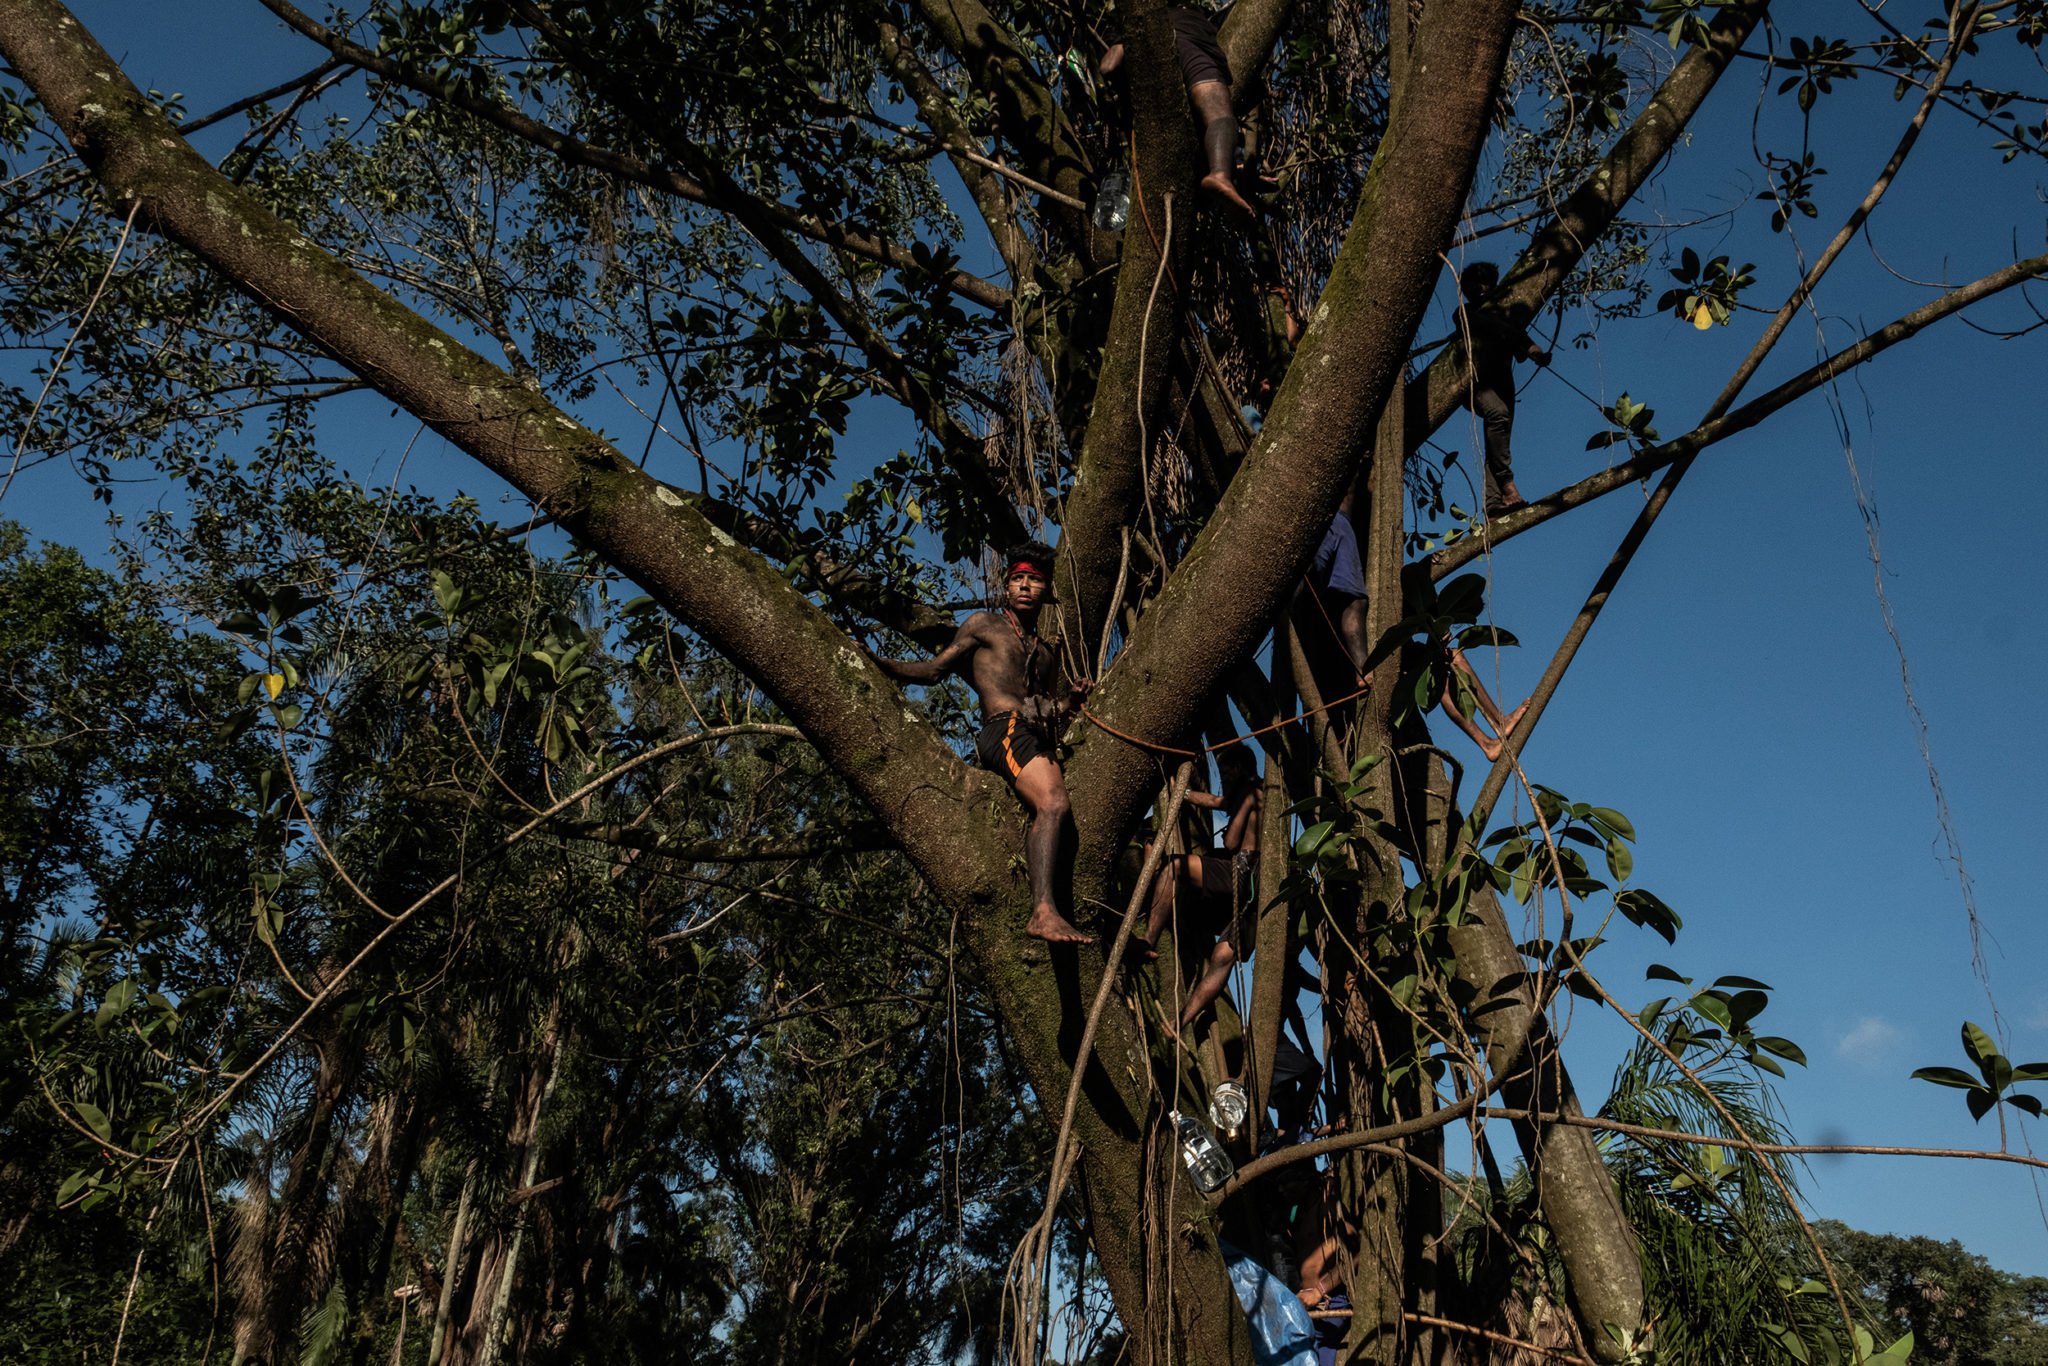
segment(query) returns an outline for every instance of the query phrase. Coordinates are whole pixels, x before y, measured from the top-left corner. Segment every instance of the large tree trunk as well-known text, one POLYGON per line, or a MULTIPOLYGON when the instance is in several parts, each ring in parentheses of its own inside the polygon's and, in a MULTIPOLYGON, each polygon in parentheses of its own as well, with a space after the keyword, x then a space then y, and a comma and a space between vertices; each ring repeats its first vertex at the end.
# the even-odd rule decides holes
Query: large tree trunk
MULTIPOLYGON (((200 159, 57 0, 0 0, 0 51, 33 89, 117 204, 138 208, 138 224, 181 243, 294 328, 534 500, 759 683, 864 799, 962 922, 1000 1018, 1042 1101, 1064 1097, 1087 1000, 1104 963, 1100 951, 1053 952, 1020 936, 1024 891, 1006 871, 1021 841, 1007 793, 964 766, 814 604, 693 506, 532 390, 373 287, 200 159)), ((1265 427, 1201 537, 1138 627, 1093 705, 1113 725, 1170 743, 1195 729, 1220 681, 1250 652, 1299 577, 1394 385, 1483 146, 1517 9, 1512 0, 1435 0, 1422 17, 1407 85, 1367 179, 1344 248, 1265 427)), ((1117 1011, 1104 1020, 1076 1124, 1092 1232, 1121 1314, 1134 1327, 1157 1321, 1147 1237, 1165 1236, 1181 1273, 1163 1335, 1179 1361, 1241 1359, 1245 1341, 1205 1216, 1148 1230, 1146 1192, 1179 1164, 1153 1139, 1149 1060, 1117 1011)), ((1080 734, 1069 776, 1081 835, 1076 894, 1102 896, 1115 853, 1154 788, 1155 755, 1102 736, 1080 734)), ((1089 441, 1104 462, 1131 466, 1138 452, 1089 441)), ((932 2, 926 17, 969 17, 966 1, 932 2)), ((963 45, 986 48, 996 30, 962 27, 963 45)), ((1202 1206, 1177 1175, 1176 1214, 1202 1206)), ((1044 170, 1054 184, 1080 184, 1065 162, 1044 170)), ((1093 522, 1104 532, 1120 524, 1113 507, 1093 522)))

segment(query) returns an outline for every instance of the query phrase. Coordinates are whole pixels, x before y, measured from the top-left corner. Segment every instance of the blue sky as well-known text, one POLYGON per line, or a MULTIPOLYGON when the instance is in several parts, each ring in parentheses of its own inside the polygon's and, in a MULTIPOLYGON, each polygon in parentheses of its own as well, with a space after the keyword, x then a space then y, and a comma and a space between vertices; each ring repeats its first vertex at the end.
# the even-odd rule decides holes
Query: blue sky
MULTIPOLYGON (((1845 379, 1837 390, 1856 465, 1882 520, 1883 578, 1984 927, 1989 986, 1974 975, 1963 895, 1944 848, 1893 645, 1879 614, 1872 564, 1840 433, 1821 394, 1702 456, 1614 597, 1524 757, 1534 780, 1627 814, 1638 828, 1637 878, 1686 918, 1677 947, 1623 924, 1590 964, 1631 1005, 1668 992, 1641 972, 1661 960, 1701 979, 1741 972, 1777 988, 1761 1026, 1799 1042, 1811 1059, 1780 1091, 1802 1140, 1946 1147, 1995 1147, 1995 1127, 1971 1123, 1958 1094, 1907 1079, 1915 1066, 1964 1064, 1956 1033, 1964 1018, 1991 1025, 1994 1000, 2015 1061, 2048 1058, 2048 928, 2036 869, 2048 731, 2037 722, 2048 652, 2038 481, 2047 450, 2033 409, 2047 332, 2000 343, 1950 319, 1845 379)), ((2041 165, 2000 165, 1987 132, 1940 113, 1873 224, 1871 241, 1899 274, 1960 283, 2043 247, 2041 165)), ((1814 1161, 1803 1182, 1812 1213, 1878 1231, 1956 1238, 2008 1270, 2048 1275, 2048 1222, 2025 1172, 2003 1164, 1849 1157, 1814 1161)), ((140 85, 184 92, 194 113, 309 69, 319 56, 245 0, 168 7, 99 0, 76 9, 140 85)), ((1672 244, 1759 263, 1750 301, 1775 308, 1797 276, 1790 237, 1773 235, 1749 202, 1763 184, 1748 148, 1761 71, 1751 63, 1730 76, 1641 214, 1678 222, 1743 207, 1737 222, 1683 229, 1672 244)), ((1525 643, 1500 655, 1500 697, 1524 696, 1642 499, 1628 489, 1507 545, 1491 561, 1493 614, 1525 643)), ((1695 421, 1762 324, 1745 313, 1729 328, 1700 333, 1670 317, 1609 325, 1589 350, 1559 349, 1558 373, 1606 400, 1623 391, 1654 406, 1666 436, 1695 421)), ((1802 238, 1810 255, 1866 189, 1911 109, 1867 78, 1820 104, 1813 143, 1830 169, 1802 238)), ((1824 349, 1809 318, 1796 322, 1751 394, 1932 296, 1898 282, 1859 241, 1822 288, 1824 349)), ((1583 449, 1598 415, 1555 376, 1533 373, 1518 416, 1515 469, 1531 497, 1599 468, 1606 456, 1583 449)), ((66 468, 52 464, 24 473, 0 511, 41 537, 96 550, 107 542, 99 511, 66 468)), ((414 428, 367 400, 329 419, 327 445, 352 468, 388 480, 414 428)), ((1628 1037, 1582 1004, 1572 1021, 1567 1055, 1589 1100, 1598 1100, 1628 1037)), ((495 498, 503 486, 430 437, 409 456, 404 483, 495 498)), ((894 420, 863 413, 848 448, 886 459, 905 437, 894 420)), ((1758 126, 1786 147, 1790 99, 1766 101, 1758 126)), ((1470 454, 1478 443, 1462 413, 1437 438, 1470 454)), ((634 430, 623 411, 595 406, 579 415, 612 431, 634 430)), ((2011 297, 1971 316, 2017 324, 2031 320, 2011 297)), ((120 501, 130 513, 176 492, 136 485, 120 501)), ((2042 89, 2039 69, 2014 63, 1999 75, 2042 89)), ((1802 5, 1799 23, 1849 29, 1802 5)), ((1506 260, 1511 233, 1475 249, 1506 260)), ((1421 334, 1448 330, 1442 306, 1421 334)))

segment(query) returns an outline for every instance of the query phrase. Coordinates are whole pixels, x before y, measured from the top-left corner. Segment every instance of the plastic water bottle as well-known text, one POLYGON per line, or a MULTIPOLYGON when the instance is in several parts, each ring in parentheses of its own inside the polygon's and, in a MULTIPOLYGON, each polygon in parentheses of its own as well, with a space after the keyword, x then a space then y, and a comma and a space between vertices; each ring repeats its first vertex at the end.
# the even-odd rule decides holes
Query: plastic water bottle
POLYGON ((1209 1116, 1213 1125, 1228 1139, 1234 1137, 1244 1124, 1249 1114, 1249 1099, 1245 1088, 1237 1081, 1224 1081, 1215 1088, 1209 1108, 1209 1116))
POLYGON ((1176 1111, 1170 1114, 1179 1142, 1183 1159, 1197 1188, 1204 1193, 1214 1192, 1227 1182, 1234 1173, 1234 1166, 1229 1157, 1197 1120, 1176 1111))
POLYGON ((1130 200, 1129 180, 1123 169, 1119 168, 1110 171, 1101 182, 1092 213, 1094 225, 1102 232, 1121 231, 1126 225, 1130 200))

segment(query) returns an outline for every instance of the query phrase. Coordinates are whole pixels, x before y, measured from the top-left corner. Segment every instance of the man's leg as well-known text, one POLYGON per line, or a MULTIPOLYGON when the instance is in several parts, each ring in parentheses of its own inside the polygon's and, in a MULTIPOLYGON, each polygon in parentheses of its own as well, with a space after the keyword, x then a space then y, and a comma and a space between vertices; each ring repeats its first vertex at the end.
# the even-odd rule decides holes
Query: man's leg
POLYGON ((1483 484, 1486 515, 1490 517, 1518 505, 1523 501, 1514 483, 1510 451, 1514 406, 1512 397, 1489 388, 1480 388, 1471 394, 1471 409, 1481 420, 1484 429, 1485 457, 1483 464, 1483 484))
POLYGON ((1030 807, 1034 816, 1026 840, 1026 860, 1034 904, 1026 933, 1049 942, 1082 944, 1095 942, 1060 915, 1052 898, 1059 841, 1071 810, 1060 767, 1051 759, 1039 754, 1022 767, 1014 783, 1017 792, 1030 807))
POLYGON ((1183 894, 1201 885, 1205 879, 1205 860, 1196 853, 1165 860, 1156 878, 1148 910, 1148 919, 1144 938, 1147 946, 1154 949, 1169 919, 1173 917, 1183 894))
POLYGON ((1202 189, 1217 196, 1230 209, 1246 218, 1256 218, 1256 211, 1237 189, 1235 178, 1239 128, 1232 109, 1228 85, 1214 80, 1196 83, 1188 88, 1191 100, 1204 125, 1204 144, 1208 170, 1201 182, 1202 189))
MULTIPOLYGON (((1183 1029, 1194 1021, 1218 997, 1227 981, 1237 953, 1231 941, 1238 928, 1236 920, 1224 925, 1216 943, 1206 959, 1205 970, 1184 1004, 1179 1024, 1183 1029)), ((1198 885, 1203 898, 1210 906, 1233 906, 1234 862, 1226 857, 1211 857, 1202 861, 1202 873, 1198 885)))
POLYGON ((1183 1028, 1191 1024, 1214 1002, 1224 989, 1236 960, 1236 953, 1226 938, 1218 941, 1208 958, 1206 970, 1186 1001, 1180 1023, 1183 1028))
POLYGON ((1360 683, 1369 682, 1370 676, 1365 670, 1370 653, 1370 644, 1367 628, 1368 601, 1364 598, 1353 598, 1342 607, 1338 620, 1339 633, 1360 683))
POLYGON ((1527 700, 1511 715, 1504 714, 1485 688, 1478 674, 1472 667, 1461 649, 1453 645, 1449 650, 1453 667, 1465 676, 1478 704, 1481 713, 1500 735, 1507 735, 1527 709, 1527 700))

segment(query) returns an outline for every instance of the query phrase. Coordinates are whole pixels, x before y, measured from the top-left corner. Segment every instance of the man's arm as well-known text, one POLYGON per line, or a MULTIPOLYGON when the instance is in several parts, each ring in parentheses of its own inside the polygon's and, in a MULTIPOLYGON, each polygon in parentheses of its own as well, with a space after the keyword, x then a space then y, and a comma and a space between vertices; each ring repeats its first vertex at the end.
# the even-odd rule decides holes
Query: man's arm
POLYGON ((1225 848, 1234 851, 1251 848, 1248 838, 1249 826, 1261 802, 1261 787, 1256 784, 1248 789, 1239 800, 1225 831, 1223 842, 1225 848))
POLYGON ((985 613, 976 613, 961 624, 953 641, 929 660, 896 660, 874 655, 875 662, 884 674, 900 683, 937 684, 949 673, 963 668, 967 657, 980 643, 979 628, 985 613))

